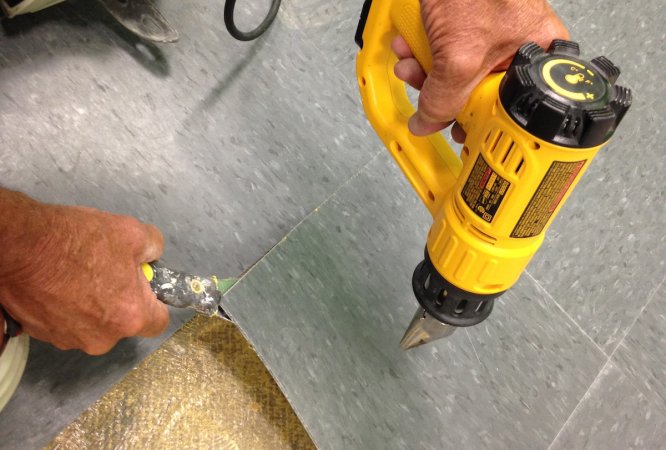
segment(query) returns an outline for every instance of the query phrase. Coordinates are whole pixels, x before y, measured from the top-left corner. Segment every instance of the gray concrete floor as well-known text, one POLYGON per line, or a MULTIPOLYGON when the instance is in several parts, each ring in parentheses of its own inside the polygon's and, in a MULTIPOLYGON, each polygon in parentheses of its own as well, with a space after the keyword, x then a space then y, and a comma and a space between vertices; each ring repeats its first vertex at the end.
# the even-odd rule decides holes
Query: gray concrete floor
MULTIPOLYGON (((334 448, 654 448, 663 447, 666 391, 664 261, 666 257, 662 130, 664 87, 663 5, 658 1, 554 3, 589 57, 604 53, 624 69, 621 80, 634 90, 635 103, 612 144, 599 155, 549 232, 547 241, 517 286, 500 301, 489 321, 434 345, 404 353, 396 346, 415 306, 408 281, 422 251, 429 218, 363 118, 355 84, 353 34, 361 2, 286 1, 274 29, 257 44, 235 43, 222 27, 220 2, 161 2, 160 7, 182 34, 180 43, 168 47, 140 43, 90 2, 73 2, 3 24, 0 46, 0 184, 51 202, 78 203, 135 215, 161 226, 167 239, 166 262, 201 273, 239 275, 291 231, 290 236, 256 266, 229 295, 230 310, 275 377, 318 446, 334 448)), ((0 448, 34 448, 42 445, 162 342, 131 338, 104 357, 93 358, 35 343, 19 392, 0 417, 0 448)), ((190 316, 174 312, 171 331, 190 316)))

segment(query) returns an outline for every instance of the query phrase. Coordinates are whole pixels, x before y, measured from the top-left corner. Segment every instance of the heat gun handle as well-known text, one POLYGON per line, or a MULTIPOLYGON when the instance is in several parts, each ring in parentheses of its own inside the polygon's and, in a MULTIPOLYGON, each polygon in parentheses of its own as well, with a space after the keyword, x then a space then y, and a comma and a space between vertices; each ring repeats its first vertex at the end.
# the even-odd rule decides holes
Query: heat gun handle
POLYGON ((357 78, 365 112, 371 124, 433 216, 437 213, 446 193, 454 186, 462 167, 461 161, 439 132, 426 137, 416 137, 408 131, 408 120, 415 111, 407 95, 404 83, 395 76, 393 71, 397 58, 391 50, 392 39, 399 33, 404 37, 418 60, 428 72, 433 65, 428 42, 422 24, 418 0, 366 0, 357 32, 357 41, 361 47, 357 57, 357 78))

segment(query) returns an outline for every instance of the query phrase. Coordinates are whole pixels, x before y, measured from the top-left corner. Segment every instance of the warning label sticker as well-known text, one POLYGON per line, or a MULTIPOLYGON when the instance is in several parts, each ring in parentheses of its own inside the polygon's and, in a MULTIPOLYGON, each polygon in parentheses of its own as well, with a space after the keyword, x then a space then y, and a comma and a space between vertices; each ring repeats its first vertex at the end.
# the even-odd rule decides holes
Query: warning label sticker
POLYGON ((465 202, 470 208, 474 212, 485 221, 490 223, 493 219, 507 191, 510 186, 509 182, 494 172, 481 155, 479 155, 462 191, 462 197, 465 202))
POLYGON ((586 162, 586 160, 572 162, 553 162, 545 176, 541 182, 511 234, 512 238, 526 238, 535 236, 541 233, 586 162))

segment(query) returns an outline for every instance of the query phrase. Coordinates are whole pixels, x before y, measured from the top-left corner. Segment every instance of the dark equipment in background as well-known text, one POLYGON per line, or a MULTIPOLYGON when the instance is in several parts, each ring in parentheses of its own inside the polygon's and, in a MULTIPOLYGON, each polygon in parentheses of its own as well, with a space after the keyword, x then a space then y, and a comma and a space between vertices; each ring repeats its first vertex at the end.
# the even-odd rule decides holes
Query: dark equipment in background
MULTIPOLYGON (((151 0, 97 0, 115 19, 129 30, 144 39, 155 42, 168 43, 177 41, 179 37, 177 30, 171 26, 167 20, 155 6, 151 0)), ((260 24, 250 31, 242 31, 236 26, 234 15, 236 0, 226 0, 224 7, 224 24, 231 36, 240 41, 251 41, 261 36, 272 24, 279 10, 281 0, 271 0, 269 11, 260 24)), ((23 14, 35 12, 61 2, 65 0, 0 0, 0 15, 10 18, 23 14)))

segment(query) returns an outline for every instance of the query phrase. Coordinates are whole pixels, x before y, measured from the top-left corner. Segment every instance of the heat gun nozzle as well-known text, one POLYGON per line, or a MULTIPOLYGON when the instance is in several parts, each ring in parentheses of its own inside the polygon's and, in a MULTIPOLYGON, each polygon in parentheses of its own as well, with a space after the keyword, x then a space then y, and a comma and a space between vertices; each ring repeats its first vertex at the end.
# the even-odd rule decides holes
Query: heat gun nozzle
POLYGON ((406 350, 449 336, 455 331, 457 327, 441 322, 426 312, 423 307, 419 307, 414 316, 400 343, 401 349, 406 350))

